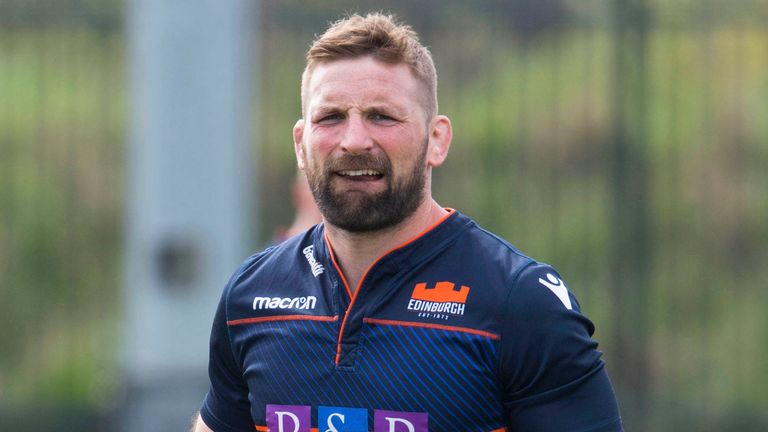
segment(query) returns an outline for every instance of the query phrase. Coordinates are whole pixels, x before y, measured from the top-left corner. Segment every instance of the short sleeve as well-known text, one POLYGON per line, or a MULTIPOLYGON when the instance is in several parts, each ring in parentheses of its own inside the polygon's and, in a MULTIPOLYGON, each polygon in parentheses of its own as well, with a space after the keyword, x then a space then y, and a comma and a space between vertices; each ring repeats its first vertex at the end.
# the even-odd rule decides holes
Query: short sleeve
POLYGON ((254 427, 250 412, 250 405, 248 397, 248 389, 239 365, 234 356, 227 326, 226 307, 227 288, 220 301, 214 319, 210 339, 209 376, 211 384, 210 389, 206 395, 200 413, 203 420, 208 426, 216 432, 236 432, 245 431, 252 432, 254 427))
POLYGON ((504 326, 502 331, 500 375, 502 379, 505 408, 513 431, 557 432, 562 431, 585 432, 604 432, 623 431, 615 395, 595 341, 591 337, 594 331, 593 323, 582 314, 578 303, 556 271, 550 266, 535 264, 523 270, 512 289, 504 313, 504 326))

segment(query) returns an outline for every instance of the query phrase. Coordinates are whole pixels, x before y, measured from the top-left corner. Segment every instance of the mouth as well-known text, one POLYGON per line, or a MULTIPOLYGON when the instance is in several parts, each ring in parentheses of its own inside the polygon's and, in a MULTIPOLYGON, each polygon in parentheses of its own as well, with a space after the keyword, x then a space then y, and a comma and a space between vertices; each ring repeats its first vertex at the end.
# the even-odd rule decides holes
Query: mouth
POLYGON ((377 180, 383 177, 383 175, 380 171, 371 169, 358 169, 356 170, 341 170, 336 172, 337 175, 343 177, 347 179, 359 181, 368 181, 377 180))

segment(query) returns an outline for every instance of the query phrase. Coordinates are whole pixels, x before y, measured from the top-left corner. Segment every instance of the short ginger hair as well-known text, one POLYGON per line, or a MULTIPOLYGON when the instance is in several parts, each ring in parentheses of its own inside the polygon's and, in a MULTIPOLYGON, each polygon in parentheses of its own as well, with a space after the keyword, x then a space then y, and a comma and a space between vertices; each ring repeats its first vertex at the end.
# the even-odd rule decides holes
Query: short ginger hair
POLYGON ((306 66, 302 76, 301 94, 302 98, 302 111, 304 110, 309 83, 312 73, 317 65, 338 60, 369 56, 379 61, 390 64, 404 64, 408 66, 415 77, 423 85, 423 105, 428 121, 437 114, 437 74, 431 54, 427 48, 420 43, 417 34, 410 26, 399 23, 395 16, 381 13, 371 13, 364 16, 354 14, 333 23, 320 37, 316 38, 306 55, 306 66))

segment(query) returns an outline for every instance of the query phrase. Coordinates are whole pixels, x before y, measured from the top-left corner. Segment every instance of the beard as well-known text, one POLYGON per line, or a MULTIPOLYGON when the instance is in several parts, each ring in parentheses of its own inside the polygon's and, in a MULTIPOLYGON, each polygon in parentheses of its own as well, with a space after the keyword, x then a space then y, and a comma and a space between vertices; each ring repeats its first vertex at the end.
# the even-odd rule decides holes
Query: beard
POLYGON ((347 155, 334 159, 329 159, 323 167, 315 167, 309 164, 306 171, 308 182, 319 209, 326 220, 333 225, 350 232, 361 233, 375 231, 395 226, 414 213, 422 201, 426 179, 425 169, 426 151, 427 147, 426 142, 411 169, 400 181, 393 179, 391 161, 384 155, 347 155), (383 191, 374 193, 352 192, 335 190, 331 182, 339 170, 374 169, 381 173, 386 181, 386 187, 383 191))

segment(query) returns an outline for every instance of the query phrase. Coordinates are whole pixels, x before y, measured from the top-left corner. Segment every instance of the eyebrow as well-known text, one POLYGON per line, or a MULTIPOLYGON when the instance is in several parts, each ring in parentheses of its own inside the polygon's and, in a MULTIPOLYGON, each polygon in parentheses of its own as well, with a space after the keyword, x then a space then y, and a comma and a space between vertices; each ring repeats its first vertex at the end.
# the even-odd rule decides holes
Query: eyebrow
POLYGON ((314 113, 325 112, 338 111, 342 111, 345 109, 343 108, 338 105, 322 104, 324 105, 319 105, 313 108, 311 112, 314 113))
POLYGON ((365 109, 368 112, 390 112, 397 115, 404 115, 403 111, 400 107, 392 105, 380 104, 373 104, 365 109))
MULTIPOLYGON (((383 103, 378 103, 374 102, 363 109, 365 113, 369 113, 373 112, 380 113, 390 113, 394 115, 403 117, 407 116, 408 109, 396 105, 383 103)), ((347 111, 348 107, 347 105, 337 105, 325 103, 317 106, 310 111, 310 115, 313 116, 322 115, 327 113, 347 111)))

